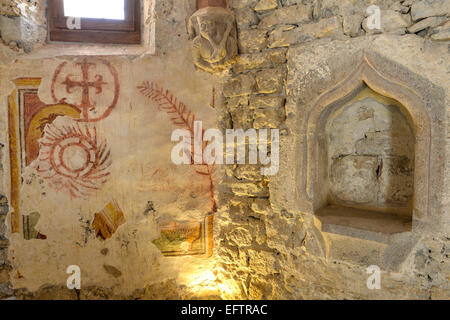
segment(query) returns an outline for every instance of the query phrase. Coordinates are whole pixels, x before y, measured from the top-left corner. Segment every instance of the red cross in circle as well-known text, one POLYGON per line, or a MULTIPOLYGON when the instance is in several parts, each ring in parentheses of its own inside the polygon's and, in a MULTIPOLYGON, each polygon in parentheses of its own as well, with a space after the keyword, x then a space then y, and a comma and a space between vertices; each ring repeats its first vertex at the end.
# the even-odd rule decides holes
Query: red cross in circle
POLYGON ((58 83, 57 79, 63 69, 67 64, 67 62, 61 63, 56 69, 52 79, 51 90, 52 97, 55 103, 66 103, 66 98, 58 98, 56 95, 55 86, 59 83, 65 86, 65 91, 69 94, 73 93, 73 88, 81 88, 82 94, 81 103, 73 106, 80 110, 81 116, 79 119, 75 119, 75 121, 84 122, 96 122, 104 119, 109 116, 117 104, 120 93, 120 85, 117 71, 107 60, 99 59, 101 63, 107 67, 114 80, 113 83, 114 86, 111 104, 107 106, 103 113, 96 117, 89 117, 89 111, 91 111, 98 107, 91 102, 90 88, 94 88, 96 94, 102 93, 107 82, 103 81, 104 77, 103 75, 97 74, 94 76, 94 80, 90 80, 89 72, 91 71, 91 67, 97 65, 97 63, 90 63, 86 57, 82 62, 76 63, 75 66, 80 67, 82 76, 81 81, 75 81, 72 74, 67 75, 64 81, 58 83))
POLYGON ((88 63, 86 59, 81 63, 77 63, 76 65, 81 67, 82 73, 82 81, 73 81, 71 78, 72 75, 67 75, 65 80, 62 84, 66 85, 66 92, 71 94, 71 90, 75 87, 82 87, 82 99, 80 107, 82 111, 82 116, 84 120, 89 118, 88 111, 94 107, 90 100, 89 88, 96 88, 96 94, 102 93, 102 86, 106 84, 103 80, 103 75, 95 75, 95 81, 89 81, 89 68, 96 65, 92 63, 88 63))

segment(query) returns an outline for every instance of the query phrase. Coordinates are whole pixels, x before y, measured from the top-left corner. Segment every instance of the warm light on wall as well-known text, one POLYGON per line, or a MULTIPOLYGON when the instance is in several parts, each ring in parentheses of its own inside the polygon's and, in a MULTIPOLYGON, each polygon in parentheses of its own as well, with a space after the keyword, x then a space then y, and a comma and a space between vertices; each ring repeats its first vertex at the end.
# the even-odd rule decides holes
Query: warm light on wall
POLYGON ((196 295, 200 297, 209 296, 219 296, 224 299, 231 299, 236 297, 240 295, 240 291, 236 284, 231 279, 221 280, 212 270, 208 270, 201 273, 192 275, 191 280, 188 284, 188 288, 196 295))

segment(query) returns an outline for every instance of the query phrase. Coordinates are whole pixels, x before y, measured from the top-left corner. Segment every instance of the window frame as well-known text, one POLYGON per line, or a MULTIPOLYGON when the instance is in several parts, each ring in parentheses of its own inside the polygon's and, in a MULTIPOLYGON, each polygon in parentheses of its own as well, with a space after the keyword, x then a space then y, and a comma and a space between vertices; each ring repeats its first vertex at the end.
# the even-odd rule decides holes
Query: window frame
POLYGON ((76 42, 114 44, 141 44, 140 7, 140 0, 124 0, 125 4, 125 20, 117 20, 90 18, 80 18, 81 25, 81 29, 69 29, 67 26, 67 16, 64 15, 64 0, 49 0, 48 4, 49 36, 49 41, 76 42))

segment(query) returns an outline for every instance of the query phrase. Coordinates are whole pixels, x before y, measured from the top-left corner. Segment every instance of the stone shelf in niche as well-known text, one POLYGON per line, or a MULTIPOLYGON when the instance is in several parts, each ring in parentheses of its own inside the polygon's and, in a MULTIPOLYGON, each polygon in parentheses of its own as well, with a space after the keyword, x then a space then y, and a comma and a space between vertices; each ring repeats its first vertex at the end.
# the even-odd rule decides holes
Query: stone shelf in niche
POLYGON ((345 235, 354 236, 357 234, 347 234, 350 233, 355 233, 354 230, 360 230, 360 234, 366 231, 382 234, 390 235, 398 233, 408 232, 412 232, 412 222, 410 217, 403 217, 399 215, 388 213, 365 210, 347 207, 332 205, 320 209, 316 213, 316 215, 322 223, 324 231, 328 231, 333 232, 339 230, 338 233, 345 233, 345 235), (343 226, 344 228, 334 227, 335 226, 343 226))

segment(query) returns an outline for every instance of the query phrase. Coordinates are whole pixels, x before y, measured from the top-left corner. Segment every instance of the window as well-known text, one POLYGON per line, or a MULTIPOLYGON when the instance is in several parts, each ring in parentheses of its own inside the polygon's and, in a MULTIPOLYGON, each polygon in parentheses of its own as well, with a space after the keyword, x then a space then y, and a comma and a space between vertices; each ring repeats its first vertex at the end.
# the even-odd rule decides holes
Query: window
POLYGON ((65 16, 72 17, 96 18, 99 19, 124 20, 125 18, 124 10, 125 0, 99 0, 95 1, 85 0, 63 0, 64 12, 65 16))
POLYGON ((140 0, 49 0, 49 20, 50 32, 49 39, 53 41, 76 42, 103 43, 124 44, 140 44, 140 0))

